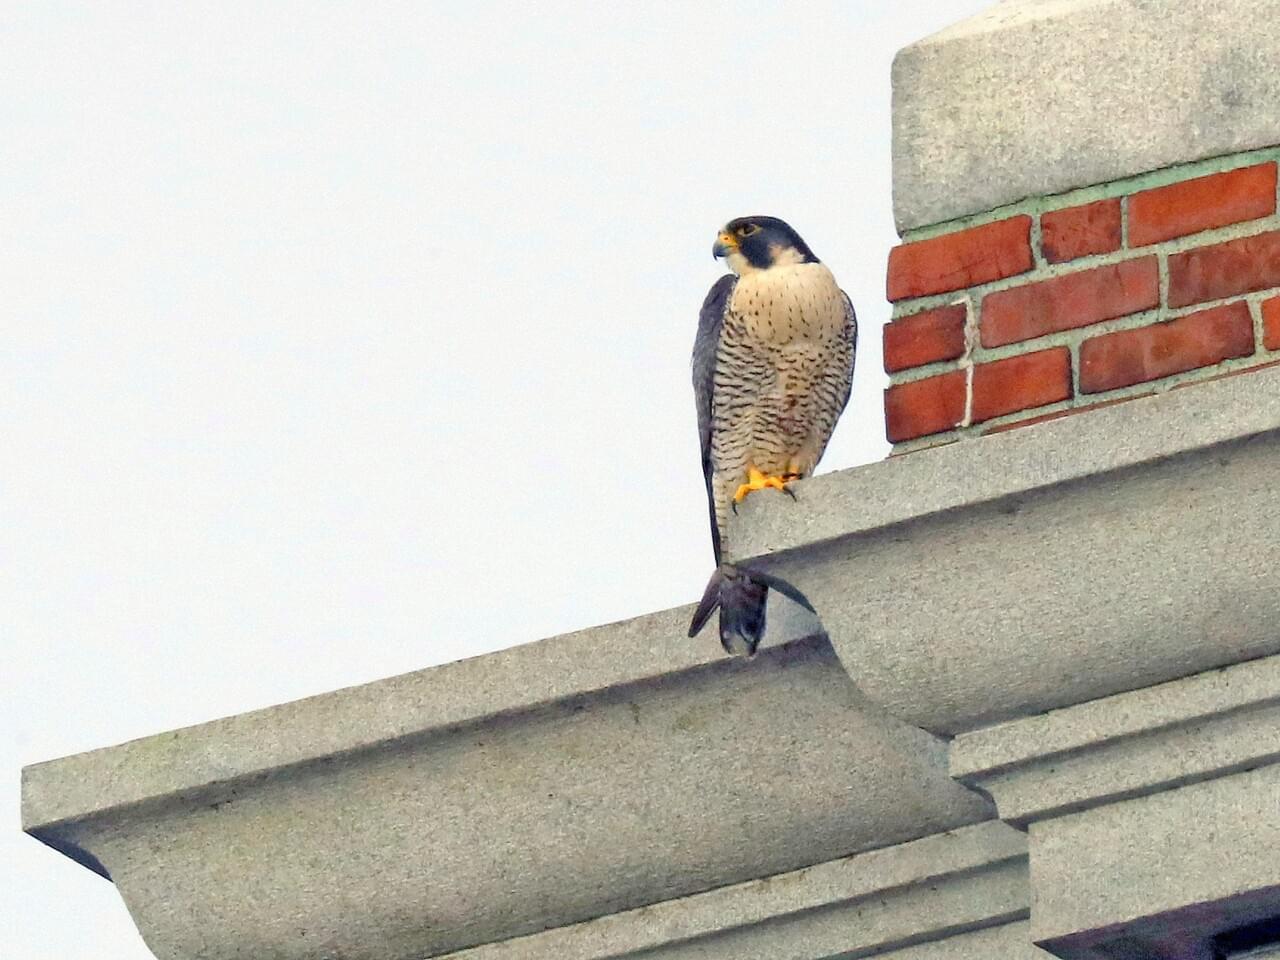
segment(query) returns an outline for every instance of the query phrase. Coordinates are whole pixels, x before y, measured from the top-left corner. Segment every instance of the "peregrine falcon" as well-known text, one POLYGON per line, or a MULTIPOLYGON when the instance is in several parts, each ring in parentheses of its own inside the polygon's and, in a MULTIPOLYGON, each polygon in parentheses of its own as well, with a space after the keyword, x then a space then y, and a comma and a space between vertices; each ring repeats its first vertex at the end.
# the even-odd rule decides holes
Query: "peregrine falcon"
POLYGON ((695 636, 719 606, 720 641, 728 654, 753 656, 764 632, 768 579, 725 563, 728 512, 753 491, 769 488, 786 491, 789 481, 810 476, 819 461, 850 395, 856 343, 856 318, 852 304, 831 273, 787 222, 772 217, 752 216, 729 221, 713 244, 713 256, 725 259, 731 271, 714 284, 702 305, 692 358, 692 374, 716 568, 694 617, 688 635, 695 636))

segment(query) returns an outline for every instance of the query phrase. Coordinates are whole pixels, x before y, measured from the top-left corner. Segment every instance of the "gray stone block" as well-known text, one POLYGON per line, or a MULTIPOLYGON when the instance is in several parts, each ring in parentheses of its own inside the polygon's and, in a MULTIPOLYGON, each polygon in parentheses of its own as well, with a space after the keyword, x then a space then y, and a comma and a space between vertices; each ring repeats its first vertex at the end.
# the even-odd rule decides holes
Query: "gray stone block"
POLYGON ((1103 960, 1123 956, 1186 958, 1209 957, 1208 940, 1218 933, 1280 913, 1280 764, 1031 824, 1030 837, 1035 894, 1031 925, 1033 940, 1055 955, 1073 960, 1103 960))
POLYGON ((878 955, 878 960, 1047 960, 1051 955, 1032 944, 1029 921, 1020 921, 958 934, 942 939, 934 940, 878 955))
POLYGON ((960 735, 952 743, 950 754, 951 775, 993 797, 1003 820, 1021 824, 1140 795, 1164 791, 1195 782, 1280 761, 1280 656, 1273 656, 1135 691, 1124 693, 960 735))
POLYGON ((999 822, 989 822, 783 874, 450 955, 446 960, 602 960, 631 957, 659 960, 821 960, 832 957, 891 956, 898 960, 967 959, 989 956, 979 951, 995 944, 1020 944, 1023 956, 1032 957, 1024 919, 1029 909, 1025 835, 999 822))
POLYGON ((901 231, 992 209, 1023 198, 1058 193, 1181 163, 1280 143, 1280 32, 1270 28, 1280 17, 1278 0, 1006 0, 980 15, 902 49, 893 66, 894 213, 901 231))
POLYGON ((999 435, 922 452, 796 484, 797 501, 761 494, 746 501, 732 538, 743 559, 783 577, 809 596, 853 680, 872 700, 911 724, 950 734, 1279 652, 1280 593, 1274 589, 1274 571, 1280 567, 1280 514, 1275 509, 1275 477, 1280 474, 1280 370, 1264 370, 999 435))
POLYGON ((949 779, 943 741, 886 716, 858 694, 823 637, 802 637, 814 624, 780 617, 770 645, 752 663, 725 658, 713 640, 692 643, 684 635, 691 609, 686 607, 36 766, 24 770, 24 827, 34 835, 114 879, 146 942, 160 960, 323 960, 415 960, 782 872, 985 820, 991 804, 949 779))

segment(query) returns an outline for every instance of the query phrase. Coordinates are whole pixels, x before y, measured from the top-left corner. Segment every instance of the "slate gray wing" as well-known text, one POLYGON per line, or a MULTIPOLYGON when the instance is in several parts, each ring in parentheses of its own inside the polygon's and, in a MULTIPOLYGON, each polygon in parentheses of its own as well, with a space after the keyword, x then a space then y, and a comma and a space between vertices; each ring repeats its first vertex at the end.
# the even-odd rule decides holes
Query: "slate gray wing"
POLYGON ((712 286, 701 308, 691 363, 703 473, 706 489, 715 562, 719 565, 721 558, 721 547, 712 487, 711 439, 714 380, 715 367, 725 309, 737 277, 727 273, 712 286))

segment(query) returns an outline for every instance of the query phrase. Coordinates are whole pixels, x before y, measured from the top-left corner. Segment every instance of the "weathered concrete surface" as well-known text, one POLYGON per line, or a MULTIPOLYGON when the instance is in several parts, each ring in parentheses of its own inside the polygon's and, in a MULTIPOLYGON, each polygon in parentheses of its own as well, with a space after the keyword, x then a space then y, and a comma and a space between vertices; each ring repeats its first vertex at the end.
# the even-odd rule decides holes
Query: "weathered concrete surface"
POLYGON ((980 15, 901 50, 893 67, 893 157, 895 216, 900 231, 988 210, 1026 197, 1051 194, 1186 162, 1280 143, 1280 32, 1269 28, 1280 16, 1280 3, 1271 0, 1006 0, 980 15))
POLYGON ((1032 955, 1025 923, 1017 923, 1028 915, 1030 891, 1026 874, 1026 836, 1002 823, 988 822, 915 841, 628 912, 450 955, 448 960, 596 960, 642 956, 648 960, 816 960, 887 953, 899 960, 986 957, 980 950, 1009 940, 1006 928, 1016 923, 1024 938, 1022 954, 1032 955), (990 928, 1003 932, 999 935, 969 934, 990 928))
POLYGON ((877 960, 1047 960, 1051 955, 1032 944, 1029 921, 1020 921, 993 927, 985 928, 911 946, 877 955, 877 960))
POLYGON ((809 596, 850 675, 869 698, 902 719, 935 732, 953 733, 1280 652, 1280 592, 1273 589, 1280 562, 1280 513, 1275 510, 1276 477, 1280 475, 1280 370, 1265 370, 991 437, 916 453, 795 485, 798 500, 759 494, 744 505, 732 540, 743 558, 789 581, 809 596))
MULTIPOLYGON (((274 770, 365 750, 434 730, 448 730, 594 693, 708 666, 721 660, 724 654, 712 636, 690 641, 683 637, 692 606, 641 616, 423 670, 222 719, 165 734, 28 767, 24 772, 23 821, 51 823, 89 811, 139 803, 156 797, 182 793, 209 784, 265 775, 274 770)), ((770 605, 771 628, 764 643, 774 645, 820 633, 820 626, 804 611, 785 601, 770 605)))
POLYGON ((993 796, 1004 821, 1030 825, 1033 888, 1032 937, 1047 950, 1068 959, 1111 960, 1125 956, 1194 960, 1214 960, 1213 937, 1280 912, 1280 658, 1272 656, 974 731, 955 738, 951 750, 952 774, 993 796))
POLYGON ((944 742, 883 715, 857 693, 824 638, 791 639, 814 628, 780 619, 771 646, 751 663, 726 659, 713 640, 696 644, 683 636, 691 609, 683 608, 28 768, 24 773, 24 826, 30 833, 112 876, 149 946, 160 960, 414 960, 797 868, 985 820, 991 805, 947 776, 944 742))
POLYGON ((1002 819, 1022 824, 1280 761, 1280 656, 1273 656, 959 735, 951 744, 950 761, 952 776, 993 796, 1002 819))
POLYGON ((1098 960, 1120 956, 1209 957, 1208 941, 1215 934, 1280 913, 1280 764, 1265 767, 1031 824, 1030 833, 1034 902, 1031 924, 1033 940, 1059 957, 1098 960))

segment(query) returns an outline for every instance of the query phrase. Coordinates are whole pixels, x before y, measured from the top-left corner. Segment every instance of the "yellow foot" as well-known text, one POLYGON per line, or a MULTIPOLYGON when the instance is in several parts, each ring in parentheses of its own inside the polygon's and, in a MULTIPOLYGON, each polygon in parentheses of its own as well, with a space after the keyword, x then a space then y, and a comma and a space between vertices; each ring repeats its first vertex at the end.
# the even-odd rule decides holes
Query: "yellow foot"
POLYGON ((775 489, 790 494, 786 486, 790 479, 794 479, 793 475, 782 477, 763 474, 752 466, 748 471, 748 481, 738 487, 734 495, 734 504, 740 503, 751 492, 768 488, 775 489))

